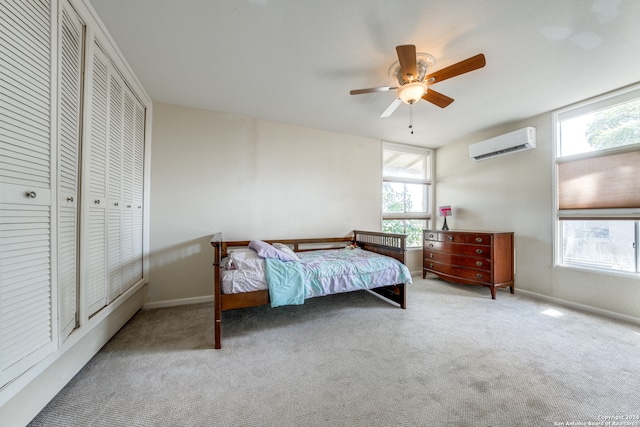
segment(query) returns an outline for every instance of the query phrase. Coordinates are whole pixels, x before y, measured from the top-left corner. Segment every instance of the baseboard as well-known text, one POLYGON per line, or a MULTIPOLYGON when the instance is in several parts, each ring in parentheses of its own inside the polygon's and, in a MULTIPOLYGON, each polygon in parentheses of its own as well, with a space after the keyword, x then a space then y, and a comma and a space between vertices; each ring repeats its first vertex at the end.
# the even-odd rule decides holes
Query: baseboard
POLYGON ((170 307, 185 305, 188 305, 204 303, 209 303, 214 301, 213 295, 208 296, 196 297, 160 301, 147 303, 141 308, 145 310, 148 309, 152 309, 170 307))
POLYGON ((525 295, 537 299, 568 307, 614 319, 640 325, 640 318, 634 317, 594 307, 573 302, 536 293, 522 289, 516 288, 516 293, 525 295))
POLYGON ((72 334, 62 347, 18 378, 3 389, 2 393, 8 396, 0 406, 0 426, 26 426, 112 337, 142 306, 145 298, 146 290, 146 285, 139 285, 130 290, 122 299, 112 303, 113 307, 107 306, 100 312, 84 327, 79 329, 72 334))

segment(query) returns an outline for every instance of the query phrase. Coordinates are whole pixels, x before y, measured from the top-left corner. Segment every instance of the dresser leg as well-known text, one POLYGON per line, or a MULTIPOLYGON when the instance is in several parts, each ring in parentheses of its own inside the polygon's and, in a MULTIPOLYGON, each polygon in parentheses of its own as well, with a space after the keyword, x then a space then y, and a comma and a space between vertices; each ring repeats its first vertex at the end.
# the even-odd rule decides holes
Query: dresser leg
POLYGON ((496 290, 495 286, 490 286, 491 296, 494 301, 496 298, 496 290))
POLYGON ((514 285, 510 286, 510 293, 513 294, 514 294, 514 286, 512 286, 514 285))

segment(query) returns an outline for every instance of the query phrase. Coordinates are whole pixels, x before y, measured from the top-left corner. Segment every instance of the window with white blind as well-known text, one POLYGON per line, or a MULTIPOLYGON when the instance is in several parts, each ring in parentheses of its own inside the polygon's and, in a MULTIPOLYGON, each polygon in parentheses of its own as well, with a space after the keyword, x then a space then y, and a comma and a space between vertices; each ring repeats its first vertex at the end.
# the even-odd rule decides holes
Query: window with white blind
POLYGON ((639 244, 640 240, 640 138, 640 84, 557 111, 553 116, 556 132, 556 216, 557 220, 556 259, 558 265, 604 271, 612 271, 630 274, 640 274, 639 244))
POLYGON ((382 216, 383 220, 382 229, 385 232, 407 234, 407 247, 422 247, 422 230, 429 227, 431 216, 431 208, 432 154, 431 150, 398 144, 383 143, 383 163, 382 216))

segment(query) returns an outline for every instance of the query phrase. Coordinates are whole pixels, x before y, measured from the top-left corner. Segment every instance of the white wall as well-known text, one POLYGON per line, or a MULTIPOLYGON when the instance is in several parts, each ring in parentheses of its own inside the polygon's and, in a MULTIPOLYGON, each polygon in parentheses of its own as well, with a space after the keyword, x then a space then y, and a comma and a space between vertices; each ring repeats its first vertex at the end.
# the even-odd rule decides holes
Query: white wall
POLYGON ((354 229, 380 230, 381 182, 381 141, 228 115, 215 112, 159 103, 154 106, 150 215, 150 272, 149 303, 212 295, 213 280, 211 234, 221 231, 225 240, 346 236, 354 229))
MULTIPOLYGON (((640 280, 554 267, 553 262, 553 231, 554 225, 553 198, 553 168, 551 114, 546 114, 463 138, 455 144, 436 150, 436 205, 452 205, 455 215, 446 221, 452 230, 482 230, 511 231, 515 232, 516 256, 516 291, 521 290, 550 299, 605 312, 633 321, 640 320, 640 280), (468 148, 470 144, 526 126, 537 127, 537 149, 477 162, 469 158, 468 148)), ((499 293, 497 298, 508 298, 508 295, 499 293)))

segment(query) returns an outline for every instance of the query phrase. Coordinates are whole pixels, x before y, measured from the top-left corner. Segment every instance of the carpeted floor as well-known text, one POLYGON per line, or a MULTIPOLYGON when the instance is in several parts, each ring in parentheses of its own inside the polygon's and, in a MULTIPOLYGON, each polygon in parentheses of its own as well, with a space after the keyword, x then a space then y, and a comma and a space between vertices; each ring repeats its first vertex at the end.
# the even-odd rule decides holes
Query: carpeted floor
POLYGON ((223 313, 223 349, 212 350, 212 308, 210 304, 140 311, 84 368, 32 422, 32 426, 491 426, 607 425, 607 420, 625 424, 614 424, 640 427, 640 327, 576 311, 500 290, 494 302, 486 288, 449 284, 434 280, 417 280, 409 288, 407 310, 398 309, 366 291, 307 300, 304 306, 276 308, 260 307, 223 313))

